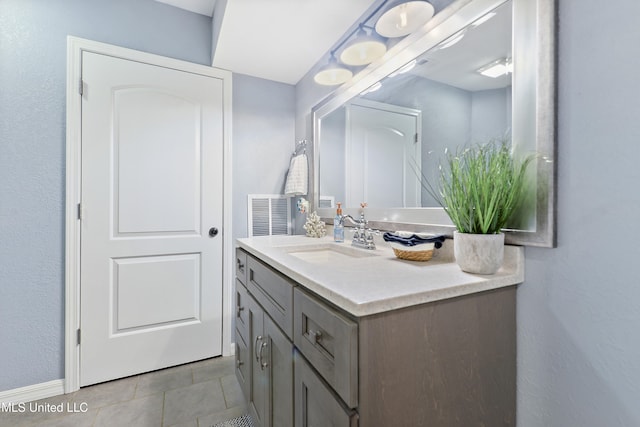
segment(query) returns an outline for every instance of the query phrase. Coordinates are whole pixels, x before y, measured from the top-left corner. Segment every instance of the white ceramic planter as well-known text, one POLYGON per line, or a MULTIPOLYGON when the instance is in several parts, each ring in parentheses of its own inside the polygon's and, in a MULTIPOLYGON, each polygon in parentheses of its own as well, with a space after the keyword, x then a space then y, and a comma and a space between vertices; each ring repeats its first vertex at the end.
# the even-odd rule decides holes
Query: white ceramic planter
POLYGON ((464 271, 470 273, 487 275, 496 273, 502 265, 504 257, 504 234, 478 234, 460 233, 454 230, 454 253, 456 261, 460 268, 464 271))

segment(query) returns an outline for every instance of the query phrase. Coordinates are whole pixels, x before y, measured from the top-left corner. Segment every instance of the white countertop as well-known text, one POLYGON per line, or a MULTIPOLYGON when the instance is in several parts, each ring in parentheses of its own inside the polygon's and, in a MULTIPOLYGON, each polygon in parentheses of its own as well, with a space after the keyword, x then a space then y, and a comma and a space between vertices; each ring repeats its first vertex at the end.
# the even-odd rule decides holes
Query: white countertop
POLYGON ((475 275, 462 272, 453 259, 452 240, 447 240, 441 249, 437 249, 432 260, 425 262, 408 261, 397 259, 386 242, 378 241, 376 250, 352 249, 366 252, 363 257, 336 257, 332 263, 323 265, 303 260, 289 253, 295 247, 310 249, 319 245, 338 245, 351 248, 350 242, 336 243, 328 236, 320 239, 298 235, 294 236, 266 236, 237 239, 237 245, 291 278, 310 290, 355 316, 365 316, 410 306, 518 284, 524 282, 524 248, 506 245, 503 267, 494 275, 475 275))

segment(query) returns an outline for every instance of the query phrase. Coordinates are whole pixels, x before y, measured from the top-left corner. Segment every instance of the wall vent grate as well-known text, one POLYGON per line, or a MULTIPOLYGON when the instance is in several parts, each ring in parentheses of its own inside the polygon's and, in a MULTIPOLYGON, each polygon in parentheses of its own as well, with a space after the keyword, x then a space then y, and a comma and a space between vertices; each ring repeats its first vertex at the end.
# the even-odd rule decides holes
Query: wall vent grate
POLYGON ((291 198, 283 195, 273 194, 250 194, 248 197, 248 233, 249 237, 271 235, 290 235, 292 227, 291 220, 291 198))

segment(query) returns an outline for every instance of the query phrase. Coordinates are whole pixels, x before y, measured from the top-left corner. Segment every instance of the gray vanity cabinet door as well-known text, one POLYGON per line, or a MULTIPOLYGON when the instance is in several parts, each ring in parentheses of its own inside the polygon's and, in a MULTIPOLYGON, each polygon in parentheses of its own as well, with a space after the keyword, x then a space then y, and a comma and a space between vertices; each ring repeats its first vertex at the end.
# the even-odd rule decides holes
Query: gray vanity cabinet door
POLYGON ((248 322, 251 338, 249 345, 252 349, 249 353, 250 363, 249 409, 256 427, 293 427, 293 345, 270 317, 264 311, 254 298, 249 296, 247 302, 248 322))
POLYGON ((292 344, 269 316, 265 316, 265 332, 267 345, 263 354, 263 365, 268 372, 268 386, 270 398, 267 400, 270 402, 269 415, 269 422, 262 427, 293 427, 293 374, 294 370, 293 361, 293 346, 292 344))
POLYGON ((249 356, 251 360, 249 376, 250 380, 249 395, 249 410, 256 427, 267 427, 266 420, 268 420, 268 403, 267 370, 261 369, 260 352, 264 352, 263 344, 266 344, 264 332, 264 311, 251 296, 247 301, 248 320, 249 330, 249 356))
POLYGON ((246 285, 247 258, 247 253, 243 250, 239 248, 236 248, 236 261, 235 265, 236 271, 236 275, 237 279, 241 281, 242 283, 246 285))
POLYGON ((236 298, 235 323, 237 332, 241 335, 245 342, 249 342, 249 315, 247 305, 248 305, 249 295, 246 289, 239 280, 236 280, 236 298))
POLYGON ((358 423, 357 413, 344 407, 340 402, 339 398, 332 393, 330 389, 315 373, 300 354, 296 352, 295 359, 295 427, 356 427, 358 423))
POLYGON ((236 351, 235 358, 236 356, 236 362, 235 373, 244 396, 247 401, 249 400, 250 374, 250 368, 251 360, 249 352, 249 348, 244 338, 236 331, 235 341, 236 351))

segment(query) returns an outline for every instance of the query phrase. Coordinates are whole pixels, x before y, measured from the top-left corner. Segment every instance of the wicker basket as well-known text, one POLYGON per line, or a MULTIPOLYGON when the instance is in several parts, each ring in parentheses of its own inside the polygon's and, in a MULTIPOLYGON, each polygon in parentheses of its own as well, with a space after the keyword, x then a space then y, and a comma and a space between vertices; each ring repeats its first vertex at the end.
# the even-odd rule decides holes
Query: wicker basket
POLYGON ((434 249, 432 248, 428 250, 416 251, 404 250, 393 248, 394 253, 397 258, 405 260, 414 261, 428 261, 433 257, 434 249))

